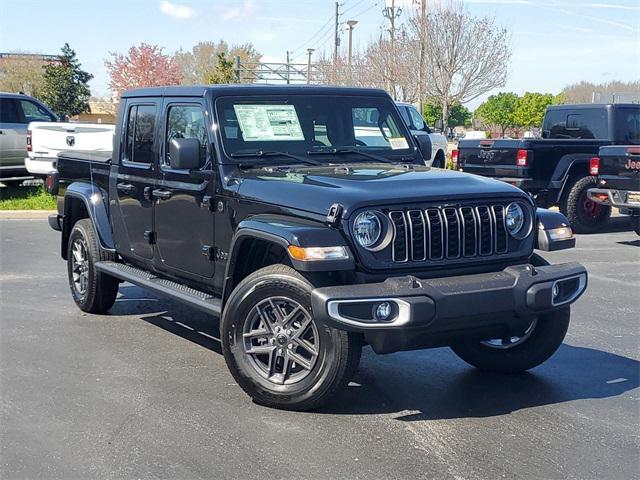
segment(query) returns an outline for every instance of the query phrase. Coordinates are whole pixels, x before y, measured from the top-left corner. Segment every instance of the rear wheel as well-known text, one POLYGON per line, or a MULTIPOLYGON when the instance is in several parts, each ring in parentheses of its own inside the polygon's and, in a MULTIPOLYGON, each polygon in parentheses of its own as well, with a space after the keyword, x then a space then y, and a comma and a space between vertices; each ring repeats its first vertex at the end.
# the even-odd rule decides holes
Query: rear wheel
POLYGON ((119 284, 117 279, 96 270, 95 265, 98 261, 107 260, 112 261, 116 259, 114 254, 101 249, 91 220, 86 218, 78 221, 74 226, 69 238, 67 254, 68 279, 73 298, 75 302, 81 310, 90 313, 104 313, 112 307, 117 295, 119 284))
POLYGON ((573 229, 577 233, 592 233, 602 228, 608 221, 611 214, 611 207, 596 203, 588 198, 587 193, 590 188, 596 187, 597 181, 595 177, 588 176, 575 179, 568 185, 568 189, 561 202, 560 209, 562 213, 566 215, 573 229))
POLYGON ((444 153, 440 150, 439 150, 434 158, 434 160, 432 166, 436 168, 445 168, 445 157, 444 153))
POLYGON ((564 340, 570 320, 570 307, 565 307, 559 310, 540 316, 533 320, 526 330, 519 335, 481 341, 467 341, 461 342, 451 347, 458 356, 468 363, 482 370, 504 373, 516 373, 525 371, 540 365, 555 353, 564 340))
POLYGON ((631 221, 633 230, 634 230, 637 235, 640 235, 640 214, 631 217, 631 221))
POLYGON ((221 324, 221 335, 224 357, 233 376, 243 390, 257 403, 272 407, 293 410, 309 410, 320 406, 328 401, 345 386, 356 370, 361 352, 360 338, 356 335, 320 324, 313 319, 310 303, 310 294, 313 286, 296 271, 286 265, 273 265, 259 270, 245 278, 233 291, 226 305, 221 324))

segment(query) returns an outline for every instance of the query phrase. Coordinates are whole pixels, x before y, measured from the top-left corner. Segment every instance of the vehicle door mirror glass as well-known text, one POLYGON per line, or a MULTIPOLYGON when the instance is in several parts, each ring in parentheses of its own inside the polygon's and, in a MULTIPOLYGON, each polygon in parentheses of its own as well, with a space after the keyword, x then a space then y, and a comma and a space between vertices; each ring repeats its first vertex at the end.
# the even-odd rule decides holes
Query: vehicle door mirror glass
POLYGON ((425 161, 431 160, 432 150, 432 146, 430 137, 426 134, 415 134, 414 138, 423 157, 425 161))
POLYGON ((195 138, 175 138, 170 141, 169 147, 170 161, 169 167, 173 169, 183 170, 184 169, 189 170, 198 169, 200 166, 200 142, 195 138))
POLYGON ((434 124, 434 128, 438 130, 442 131, 443 127, 443 123, 442 119, 437 119, 434 124))

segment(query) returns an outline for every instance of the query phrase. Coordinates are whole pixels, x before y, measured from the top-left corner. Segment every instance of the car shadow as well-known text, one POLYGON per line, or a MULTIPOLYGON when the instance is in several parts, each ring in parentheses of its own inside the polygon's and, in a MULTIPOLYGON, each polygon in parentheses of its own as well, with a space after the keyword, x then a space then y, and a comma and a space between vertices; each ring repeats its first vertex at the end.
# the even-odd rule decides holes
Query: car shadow
POLYGON ((362 367, 349 386, 332 405, 321 411, 328 414, 397 414, 396 420, 407 421, 499 416, 523 409, 578 400, 614 397, 638 387, 640 383, 640 362, 601 350, 564 344, 545 364, 529 372, 513 375, 483 372, 467 366, 448 349, 393 354, 394 361, 378 362, 376 358, 370 359, 366 354, 362 367))
POLYGON ((594 233, 596 234, 617 233, 624 232, 633 231, 631 221, 631 217, 627 215, 619 215, 611 217, 607 223, 603 228, 594 233))
MULTIPOLYGON (((349 386, 329 405, 316 411, 320 414, 348 415, 389 414, 401 421, 410 421, 499 416, 523 409, 578 400, 615 397, 640 386, 640 361, 597 349, 563 344, 556 354, 541 366, 523 374, 511 375, 482 372, 468 366, 447 348, 406 352, 376 356, 369 347, 365 347, 360 367, 349 386)), ((206 314, 171 301, 158 298, 137 287, 122 284, 119 297, 110 313, 116 315, 138 315, 140 319, 221 355, 219 336, 219 323, 206 314)))

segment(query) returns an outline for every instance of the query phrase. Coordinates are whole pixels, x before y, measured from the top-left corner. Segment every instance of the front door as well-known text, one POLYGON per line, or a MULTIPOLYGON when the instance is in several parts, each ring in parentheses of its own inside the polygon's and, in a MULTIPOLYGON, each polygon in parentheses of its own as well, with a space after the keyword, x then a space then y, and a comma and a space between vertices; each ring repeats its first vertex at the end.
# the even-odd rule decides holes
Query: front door
POLYGON ((197 138, 200 143, 200 171, 210 171, 212 162, 211 148, 207 130, 208 121, 204 103, 199 99, 188 100, 167 98, 164 102, 162 128, 162 143, 157 185, 154 190, 155 206, 155 224, 157 248, 156 267, 174 274, 184 273, 208 278, 213 276, 214 268, 213 253, 214 225, 213 213, 209 209, 213 186, 213 178, 197 178, 188 171, 172 168, 168 142, 175 138, 197 138))
POLYGON ((119 165, 115 166, 117 179, 110 194, 112 198, 116 198, 119 215, 113 217, 114 230, 119 241, 118 248, 122 255, 147 261, 153 257, 153 201, 151 194, 155 179, 154 169, 157 163, 159 149, 156 141, 157 113, 160 107, 160 101, 145 100, 140 102, 128 101, 126 108, 126 116, 121 141, 119 165))

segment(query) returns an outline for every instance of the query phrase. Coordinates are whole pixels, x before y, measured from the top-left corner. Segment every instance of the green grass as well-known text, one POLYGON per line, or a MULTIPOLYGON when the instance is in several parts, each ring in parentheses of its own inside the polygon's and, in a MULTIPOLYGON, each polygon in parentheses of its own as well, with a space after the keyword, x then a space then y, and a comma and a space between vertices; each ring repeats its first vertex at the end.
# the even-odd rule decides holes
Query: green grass
POLYGON ((56 210, 56 198, 47 193, 42 184, 38 186, 11 186, 4 188, 0 188, 0 210, 56 210))

